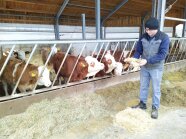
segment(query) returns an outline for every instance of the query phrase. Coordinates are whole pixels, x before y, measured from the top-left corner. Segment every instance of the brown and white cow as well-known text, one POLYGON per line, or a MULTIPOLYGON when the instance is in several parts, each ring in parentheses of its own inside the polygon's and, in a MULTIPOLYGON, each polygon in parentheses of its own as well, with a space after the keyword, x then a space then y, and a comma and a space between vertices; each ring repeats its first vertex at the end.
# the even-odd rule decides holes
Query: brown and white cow
MULTIPOLYGON (((5 90, 6 95, 8 95, 8 85, 11 85, 12 89, 14 87, 21 74, 22 71, 25 65, 25 62, 21 60, 14 58, 10 58, 10 59, 7 64, 0 78, 3 84, 4 92, 5 90)), ((28 64, 28 65, 18 85, 18 88, 20 92, 26 92, 28 90, 33 90, 34 87, 38 78, 38 67, 31 64, 28 64)), ((1 60, 0 58, 0 69, 1 69, 6 59, 7 58, 3 56, 1 60)))
MULTIPOLYGON (((104 68, 104 65, 101 63, 95 58, 91 56, 83 57, 82 55, 79 59, 70 80, 70 82, 79 81, 87 77, 93 76, 98 72, 104 68)), ((68 54, 59 73, 58 78, 59 80, 61 76, 62 77, 66 80, 70 77, 71 74, 76 62, 78 58, 78 57, 68 54)), ((58 51, 57 52, 54 48, 54 52, 50 60, 49 61, 48 65, 53 67, 56 73, 57 73, 59 68, 60 68, 60 64, 61 64, 66 54, 66 53, 58 51)), ((45 63, 50 51, 46 49, 43 49, 42 52, 42 58, 44 63, 45 63)))
MULTIPOLYGON (((38 83, 37 85, 49 87, 51 84, 51 82, 49 78, 49 71, 46 67, 44 70, 41 76, 41 73, 44 67, 43 66, 39 66, 39 67, 29 63, 18 85, 18 88, 20 92, 32 91, 34 88, 37 81, 38 79, 38 83), (39 80, 38 77, 38 76, 40 76, 39 80)), ((25 67, 26 63, 25 61, 12 57, 11 57, 8 62, 0 78, 3 84, 3 87, 6 95, 8 95, 8 86, 9 84, 12 88, 13 89, 21 74, 24 67, 25 67)), ((3 56, 0 60, 0 71, 7 57, 5 56, 3 56)))
MULTIPOLYGON (((73 73, 71 77, 70 82, 79 81, 83 79, 87 76, 88 72, 88 65, 85 60, 84 58, 80 57, 80 59, 78 61, 73 73)), ((58 78, 62 76, 66 81, 67 79, 68 78, 69 78, 72 72, 74 67, 77 60, 77 58, 78 57, 74 56, 68 54, 61 69, 59 73, 58 78)), ((52 59, 53 60, 49 62, 52 62, 53 66, 54 69, 57 74, 58 70, 59 69, 62 62, 65 56, 65 53, 61 52, 57 52, 57 53, 53 55, 52 59)))
POLYGON ((95 53, 94 56, 95 57, 97 57, 98 61, 99 61, 104 64, 104 69, 100 71, 96 74, 96 77, 101 77, 106 75, 107 74, 112 72, 117 66, 117 64, 114 58, 111 54, 110 51, 107 51, 105 55, 104 53, 104 57, 102 51, 101 54, 100 53, 98 57, 95 53))
POLYGON ((117 52, 116 50, 114 54, 114 51, 111 51, 111 55, 112 53, 116 61, 117 62, 121 62, 123 65, 123 70, 126 71, 127 71, 130 65, 130 63, 124 61, 125 59, 133 56, 135 52, 135 50, 130 51, 126 51, 122 52, 122 50, 117 50, 117 52))

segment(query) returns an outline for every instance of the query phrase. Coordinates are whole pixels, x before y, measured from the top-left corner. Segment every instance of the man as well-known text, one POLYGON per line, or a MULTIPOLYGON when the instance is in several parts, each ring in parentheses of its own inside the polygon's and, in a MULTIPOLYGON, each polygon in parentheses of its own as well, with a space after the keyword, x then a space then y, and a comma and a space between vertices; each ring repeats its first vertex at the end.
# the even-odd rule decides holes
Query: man
MULTIPOLYGON (((160 105, 161 90, 160 89, 163 71, 163 67, 164 61, 168 53, 170 40, 168 36, 164 33, 159 30, 159 23, 157 19, 155 18, 151 18, 146 21, 145 26, 145 32, 139 40, 136 46, 136 51, 133 57, 139 59, 141 56, 142 60, 138 63, 141 67, 140 76, 140 101, 138 105, 134 106, 133 107, 133 108, 137 108, 146 109, 146 105, 148 96, 148 92, 150 81, 151 79, 152 81, 153 92, 152 101, 152 108, 151 117, 155 119, 159 118, 158 117, 158 109, 160 105)), ((130 62, 132 60, 129 58, 124 61, 126 61, 130 62)))

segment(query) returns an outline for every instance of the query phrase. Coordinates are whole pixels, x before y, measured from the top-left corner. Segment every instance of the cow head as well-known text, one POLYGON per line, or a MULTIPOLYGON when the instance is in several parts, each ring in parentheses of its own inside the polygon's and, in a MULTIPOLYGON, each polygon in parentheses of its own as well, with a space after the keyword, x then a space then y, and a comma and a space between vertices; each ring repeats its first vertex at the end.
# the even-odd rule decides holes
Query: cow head
POLYGON ((111 54, 110 51, 107 51, 104 57, 108 65, 108 71, 107 69, 106 73, 110 73, 115 67, 116 69, 117 64, 116 66, 116 62, 114 58, 111 54))
POLYGON ((42 74, 43 75, 41 75, 42 69, 43 71, 44 66, 40 66, 38 67, 39 75, 40 76, 42 77, 39 78, 38 83, 38 85, 43 85, 47 87, 48 87, 51 85, 50 76, 49 78, 50 73, 48 69, 46 68, 48 67, 45 68, 42 74))
POLYGON ((88 73, 86 77, 94 76, 98 71, 99 73, 99 71, 104 69, 104 64, 100 62, 95 58, 91 56, 87 56, 85 59, 85 60, 88 64, 88 73))
POLYGON ((121 62, 116 62, 116 68, 114 70, 114 75, 121 75, 122 73, 123 66, 121 62))

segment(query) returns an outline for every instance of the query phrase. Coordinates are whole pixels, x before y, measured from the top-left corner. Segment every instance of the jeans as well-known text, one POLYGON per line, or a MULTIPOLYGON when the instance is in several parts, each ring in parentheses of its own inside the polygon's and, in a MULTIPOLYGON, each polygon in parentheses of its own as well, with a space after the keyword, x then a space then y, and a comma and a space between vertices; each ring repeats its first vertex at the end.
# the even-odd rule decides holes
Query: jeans
POLYGON ((163 67, 155 68, 148 68, 142 67, 140 73, 140 101, 143 101, 145 103, 147 102, 149 86, 150 84, 150 80, 152 80, 153 95, 152 96, 152 105, 158 109, 160 104, 161 91, 160 86, 161 88, 161 83, 163 71, 163 67))

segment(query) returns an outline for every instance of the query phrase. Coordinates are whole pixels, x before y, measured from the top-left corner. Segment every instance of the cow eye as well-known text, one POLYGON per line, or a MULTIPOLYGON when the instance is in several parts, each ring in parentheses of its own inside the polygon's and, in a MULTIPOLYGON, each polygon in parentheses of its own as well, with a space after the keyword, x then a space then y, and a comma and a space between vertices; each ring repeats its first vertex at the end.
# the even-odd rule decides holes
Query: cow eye
POLYGON ((95 63, 93 61, 92 63, 91 61, 90 66, 94 67, 95 63))

